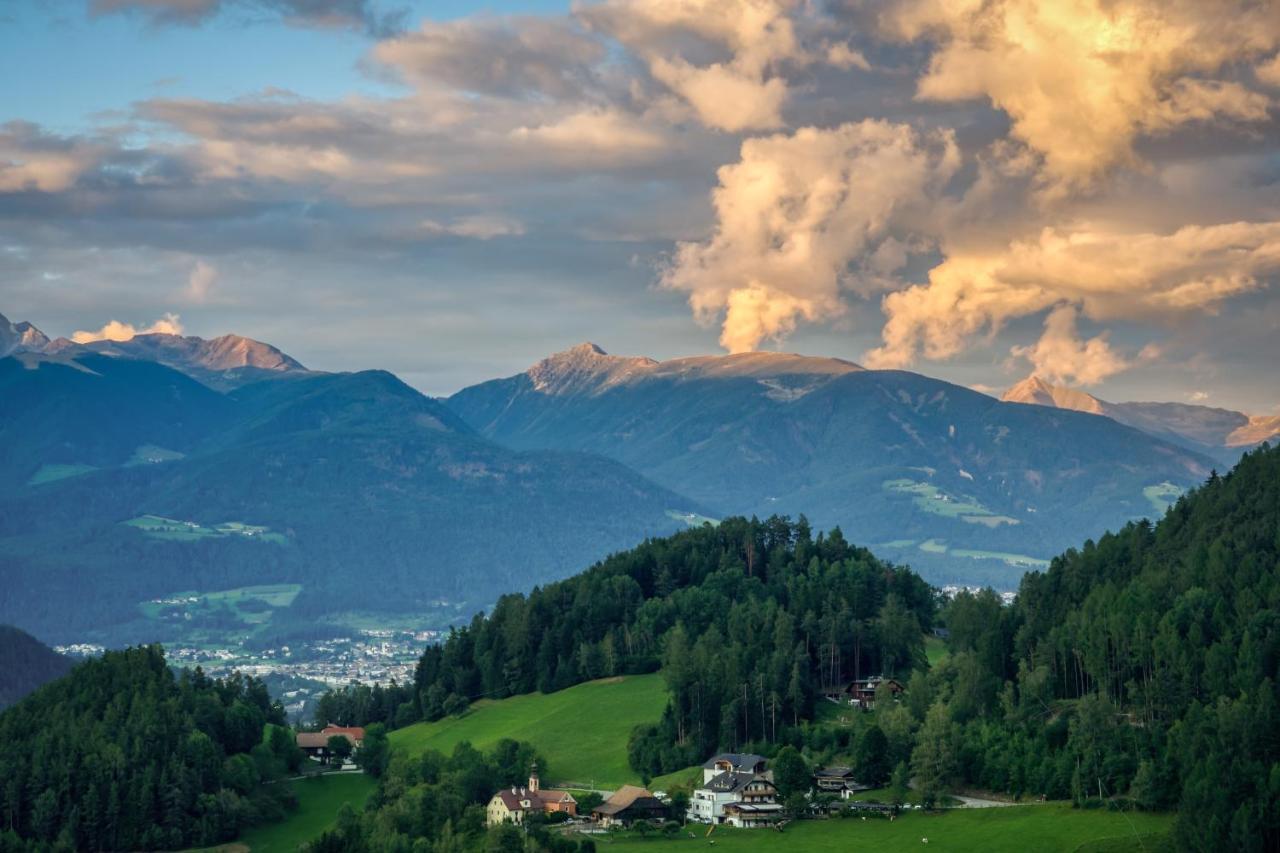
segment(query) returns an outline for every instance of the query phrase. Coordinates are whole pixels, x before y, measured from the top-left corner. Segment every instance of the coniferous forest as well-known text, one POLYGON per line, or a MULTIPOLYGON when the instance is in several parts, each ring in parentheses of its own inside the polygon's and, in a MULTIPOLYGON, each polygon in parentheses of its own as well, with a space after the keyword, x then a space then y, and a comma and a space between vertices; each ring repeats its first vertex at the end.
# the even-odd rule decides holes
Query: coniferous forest
MULTIPOLYGON (((504 599, 422 655, 413 685, 337 690, 321 706, 341 723, 401 725, 461 712, 475 699, 560 689, 591 678, 661 669, 671 694, 663 718, 632 733, 629 759, 643 779, 694 764, 720 748, 763 752, 803 777, 803 764, 846 760, 872 783, 913 781, 926 805, 962 788, 1072 800, 1082 808, 1177 810, 1173 841, 1179 850, 1271 850, 1280 843, 1280 450, 1264 447, 1178 501, 1158 524, 1140 521, 1057 557, 1046 571, 1027 574, 1011 607, 989 591, 944 599, 909 570, 884 563, 834 532, 813 534, 804 521, 738 519, 647 542, 562 582, 504 599), (874 674, 894 675, 907 686, 899 701, 883 701, 845 727, 826 725, 818 711, 825 685, 874 674), (947 628, 950 654, 930 668, 923 638, 934 626, 947 628)), ((76 849, 161 848, 220 841, 288 806, 267 781, 298 758, 279 724, 281 713, 254 679, 211 680, 196 672, 175 678, 155 647, 109 653, 33 694, 0 717, 0 762, 6 769, 2 819, 7 846, 51 844, 76 849)), ((484 842, 476 809, 493 786, 519 779, 536 758, 528 747, 509 742, 488 756, 463 748, 452 756, 392 757, 373 769, 382 781, 363 818, 350 815, 316 849, 400 850, 419 837, 458 851, 484 842)))
POLYGON ((304 758, 284 724, 284 715, 260 681, 250 678, 209 679, 197 670, 176 675, 166 664, 159 646, 108 652, 78 665, 69 675, 38 690, 0 716, 0 849, 108 850, 175 849, 227 842, 252 823, 280 819, 291 805, 288 786, 263 784, 299 766, 304 758))

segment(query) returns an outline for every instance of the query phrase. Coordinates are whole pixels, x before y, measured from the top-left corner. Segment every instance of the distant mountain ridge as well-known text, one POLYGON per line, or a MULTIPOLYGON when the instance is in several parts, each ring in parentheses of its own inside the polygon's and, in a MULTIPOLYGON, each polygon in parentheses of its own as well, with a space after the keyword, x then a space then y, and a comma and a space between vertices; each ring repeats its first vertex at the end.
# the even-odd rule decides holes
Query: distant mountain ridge
POLYGON ((612 356, 593 344, 583 344, 541 360, 524 373, 471 386, 446 399, 449 407, 485 436, 514 448, 578 450, 608 456, 724 514, 806 514, 816 526, 841 525, 847 536, 926 569, 932 579, 970 575, 978 560, 1003 565, 999 575, 1016 577, 1016 566, 1032 565, 1085 534, 1164 510, 1154 494, 1170 495, 1201 480, 1213 466, 1213 459, 1106 419, 1073 412, 1007 404, 965 388, 909 372, 866 370, 851 362, 778 353, 754 353, 669 360, 612 356))
POLYGON ((13 354, 30 353, 69 358, 88 353, 150 361, 168 366, 212 387, 225 390, 262 379, 310 372, 300 362, 271 345, 241 336, 230 334, 211 339, 162 333, 142 333, 124 341, 102 340, 78 343, 66 338, 51 339, 29 322, 12 323, 0 314, 0 357, 13 354))
POLYGON ((1140 402, 1113 403, 1102 400, 1084 391, 1053 385, 1036 376, 1030 376, 1008 389, 1000 399, 1004 401, 1053 407, 1102 415, 1153 435, 1170 440, 1233 464, 1242 451, 1280 434, 1280 416, 1252 416, 1232 410, 1184 403, 1140 402))
POLYGON ((258 381, 218 390, 158 361, 79 348, 55 353, 18 352, 0 360, 0 399, 21 404, 0 406, 0 501, 0 619, 51 637, 83 640, 108 628, 113 643, 154 640, 156 624, 139 622, 141 603, 183 590, 219 590, 284 582, 303 586, 286 616, 310 627, 327 614, 357 610, 419 613, 443 607, 468 615, 502 594, 560 577, 643 538, 681 528, 705 508, 610 459, 578 453, 510 450, 479 435, 454 412, 382 370, 336 375, 282 367, 289 380, 258 381))

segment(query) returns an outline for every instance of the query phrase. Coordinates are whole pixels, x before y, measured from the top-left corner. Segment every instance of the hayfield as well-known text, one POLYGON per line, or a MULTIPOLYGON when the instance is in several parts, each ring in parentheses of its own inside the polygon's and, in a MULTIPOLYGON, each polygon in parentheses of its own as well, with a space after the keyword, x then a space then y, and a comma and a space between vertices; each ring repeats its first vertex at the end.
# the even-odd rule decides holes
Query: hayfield
POLYGON ((1166 836, 1172 822, 1172 815, 1078 810, 1064 804, 1049 804, 979 809, 954 809, 937 814, 909 812, 893 821, 880 818, 851 818, 793 823, 781 833, 769 830, 735 830, 718 826, 708 839, 705 827, 688 827, 672 839, 625 837, 597 844, 600 850, 662 852, 708 848, 712 839, 716 851, 767 851, 771 853, 843 853, 863 848, 883 853, 932 851, 998 853, 1074 853, 1078 851, 1144 851, 1154 853, 1170 850, 1166 836))
POLYGON ((667 701, 667 691, 660 674, 615 677, 586 683, 551 694, 530 694, 497 701, 480 700, 461 718, 448 718, 432 723, 421 723, 390 733, 393 747, 418 752, 433 749, 447 754, 463 740, 484 751, 504 737, 532 743, 545 758, 544 778, 553 783, 574 782, 587 787, 609 789, 640 781, 627 762, 627 740, 636 725, 658 722, 667 701))
POLYGON ((283 821, 251 830, 242 836, 241 841, 253 853, 294 853, 302 843, 311 841, 336 824, 337 815, 343 803, 349 803, 357 810, 361 810, 376 784, 373 778, 364 774, 349 773, 345 774, 328 774, 291 782, 300 807, 283 821))

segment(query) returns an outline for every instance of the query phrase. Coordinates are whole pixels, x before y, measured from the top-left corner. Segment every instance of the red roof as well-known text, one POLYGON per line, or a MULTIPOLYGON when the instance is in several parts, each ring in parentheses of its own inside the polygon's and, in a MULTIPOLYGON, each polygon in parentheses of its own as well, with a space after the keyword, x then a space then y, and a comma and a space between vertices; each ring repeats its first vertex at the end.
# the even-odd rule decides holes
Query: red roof
POLYGON ((365 731, 363 727, 346 727, 329 724, 320 732, 326 736, 345 735, 357 742, 362 742, 365 736, 365 731))

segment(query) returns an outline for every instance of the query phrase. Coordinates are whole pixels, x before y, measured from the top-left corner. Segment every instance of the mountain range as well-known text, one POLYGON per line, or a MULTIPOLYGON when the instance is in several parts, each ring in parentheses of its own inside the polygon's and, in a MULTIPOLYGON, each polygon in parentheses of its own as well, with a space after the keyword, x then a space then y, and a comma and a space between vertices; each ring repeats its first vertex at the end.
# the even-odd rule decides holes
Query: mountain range
POLYGON ((846 360, 764 352, 667 360, 613 356, 590 343, 550 356, 521 374, 472 386, 442 400, 428 398, 385 371, 314 372, 271 345, 231 335, 211 340, 160 334, 86 343, 50 339, 32 325, 0 320, 0 577, 12 594, 0 601, 0 619, 56 639, 82 639, 87 632, 133 641, 148 639, 141 604, 176 592, 279 583, 301 585, 291 617, 309 621, 335 613, 444 611, 450 619, 492 602, 499 594, 556 579, 645 537, 732 514, 807 516, 816 527, 840 525, 848 538, 915 566, 934 582, 989 583, 1004 588, 1068 544, 1162 509, 1218 464, 1211 450, 1072 407, 1016 404, 911 372, 867 370, 846 360))
POLYGON ((1251 416, 1237 411, 1192 404, 1165 402, 1107 402, 1080 390, 1053 385, 1034 375, 1014 385, 1003 394, 1001 400, 1078 411, 1103 416, 1208 455, 1232 466, 1244 451, 1280 434, 1280 415, 1251 416))

